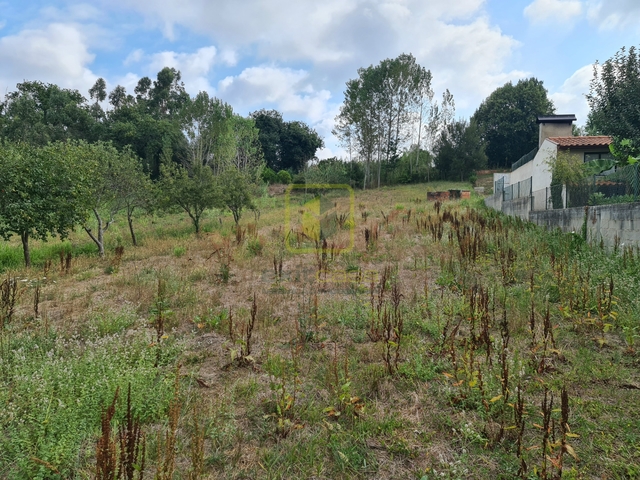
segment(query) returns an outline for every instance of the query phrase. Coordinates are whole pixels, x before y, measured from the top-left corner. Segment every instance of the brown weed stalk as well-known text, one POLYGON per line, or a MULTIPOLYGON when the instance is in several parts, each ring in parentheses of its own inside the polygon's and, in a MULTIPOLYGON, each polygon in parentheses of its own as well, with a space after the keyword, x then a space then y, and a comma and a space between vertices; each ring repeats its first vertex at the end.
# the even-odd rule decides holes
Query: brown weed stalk
POLYGON ((96 480, 116 480, 118 477, 117 464, 117 443, 112 434, 111 422, 115 413, 116 402, 119 395, 119 386, 114 395, 112 402, 106 410, 103 408, 101 415, 101 435, 97 443, 96 452, 96 480))
POLYGON ((0 282, 0 332, 12 321, 15 311, 16 304, 23 291, 19 286, 17 278, 13 277, 9 277, 0 282))
POLYGON ((175 468, 176 450, 176 441, 179 417, 181 409, 180 392, 180 365, 177 366, 176 375, 174 386, 174 394, 169 406, 168 418, 169 423, 162 442, 161 432, 158 432, 158 461, 155 478, 157 480, 172 480, 175 468))
POLYGON ((127 480, 143 479, 145 463, 146 445, 145 435, 142 431, 140 420, 133 416, 131 401, 131 385, 129 382, 127 397, 126 415, 124 424, 120 426, 118 437, 120 450, 118 479, 122 476, 127 480))

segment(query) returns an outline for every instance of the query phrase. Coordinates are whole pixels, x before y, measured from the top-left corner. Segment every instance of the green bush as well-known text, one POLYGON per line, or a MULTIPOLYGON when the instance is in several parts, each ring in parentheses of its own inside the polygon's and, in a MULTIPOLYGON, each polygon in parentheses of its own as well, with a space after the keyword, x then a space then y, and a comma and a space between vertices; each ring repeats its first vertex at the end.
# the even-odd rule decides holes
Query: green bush
POLYGON ((290 184, 292 181, 292 177, 291 175, 288 171, 284 170, 280 170, 277 175, 277 179, 278 183, 285 184, 290 184))
POLYGON ((263 241, 259 238, 251 238, 247 243, 247 249, 249 253, 253 256, 260 256, 262 253, 264 246, 263 241))
POLYGON ((278 182, 278 175, 271 168, 267 167, 262 171, 261 178, 264 182, 269 184, 273 184, 278 182))

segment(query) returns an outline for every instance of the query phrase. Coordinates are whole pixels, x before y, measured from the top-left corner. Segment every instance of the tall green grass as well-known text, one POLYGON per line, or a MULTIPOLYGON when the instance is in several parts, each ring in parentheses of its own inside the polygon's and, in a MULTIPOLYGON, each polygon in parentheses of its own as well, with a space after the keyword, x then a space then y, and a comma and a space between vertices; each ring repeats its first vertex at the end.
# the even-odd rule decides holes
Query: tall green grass
MULTIPOLYGON (((117 418, 122 419, 124 408, 123 394, 130 382, 135 415, 145 422, 153 421, 162 417, 166 411, 173 391, 173 369, 161 366, 174 362, 178 347, 165 347, 160 367, 155 367, 156 349, 151 346, 151 334, 147 331, 124 332, 121 325, 107 326, 108 318, 102 316, 96 320, 90 332, 64 337, 53 331, 46 333, 39 331, 17 333, 5 332, 3 338, 4 345, 0 357, 0 460, 0 478, 31 479, 71 479, 95 452, 95 439, 99 435, 101 412, 111 401, 118 386, 121 392, 117 418), (119 333, 101 335, 111 330, 119 333)), ((113 319, 117 323, 130 314, 125 313, 113 319)))

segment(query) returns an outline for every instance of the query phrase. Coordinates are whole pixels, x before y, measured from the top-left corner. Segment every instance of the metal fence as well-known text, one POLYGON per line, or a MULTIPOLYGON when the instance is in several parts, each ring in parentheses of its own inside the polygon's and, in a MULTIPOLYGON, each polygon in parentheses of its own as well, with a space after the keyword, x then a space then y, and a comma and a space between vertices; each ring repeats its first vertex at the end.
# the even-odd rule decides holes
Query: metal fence
POLYGON ((505 179, 506 178, 502 177, 501 178, 494 182, 494 195, 497 195, 502 193, 505 187, 505 179))
POLYGON ((518 169, 521 166, 527 163, 532 160, 536 155, 538 151, 538 147, 536 147, 530 152, 521 157, 519 160, 512 164, 512 166, 511 170, 514 171, 518 169))
POLYGON ((509 185, 505 187, 502 192, 502 200, 507 201, 519 198, 531 196, 532 192, 532 177, 528 178, 515 184, 509 185))
POLYGON ((555 185, 532 193, 533 199, 532 203, 535 210, 568 208, 617 203, 626 203, 640 201, 640 165, 637 164, 618 168, 613 173, 606 175, 598 175, 591 177, 582 184, 574 185, 555 185))

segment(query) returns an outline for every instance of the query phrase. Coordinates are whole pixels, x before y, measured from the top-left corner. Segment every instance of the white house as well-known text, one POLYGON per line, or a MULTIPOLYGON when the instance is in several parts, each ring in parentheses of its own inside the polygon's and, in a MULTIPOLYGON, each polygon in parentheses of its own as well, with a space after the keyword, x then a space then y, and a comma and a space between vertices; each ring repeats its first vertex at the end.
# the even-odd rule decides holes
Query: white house
POLYGON ((512 185, 512 191, 519 191, 520 195, 514 194, 513 197, 530 195, 531 193, 544 190, 551 185, 551 174, 549 161, 557 156, 558 152, 564 151, 573 156, 579 156, 583 162, 601 158, 612 158, 608 147, 612 142, 612 138, 608 136, 572 136, 572 124, 577 118, 573 115, 551 115, 549 116, 540 116, 536 119, 539 126, 539 144, 537 148, 514 163, 510 173, 494 174, 494 182, 504 182, 504 186, 512 185), (521 188, 516 187, 520 182, 521 188), (523 184, 527 185, 522 188, 523 184))

